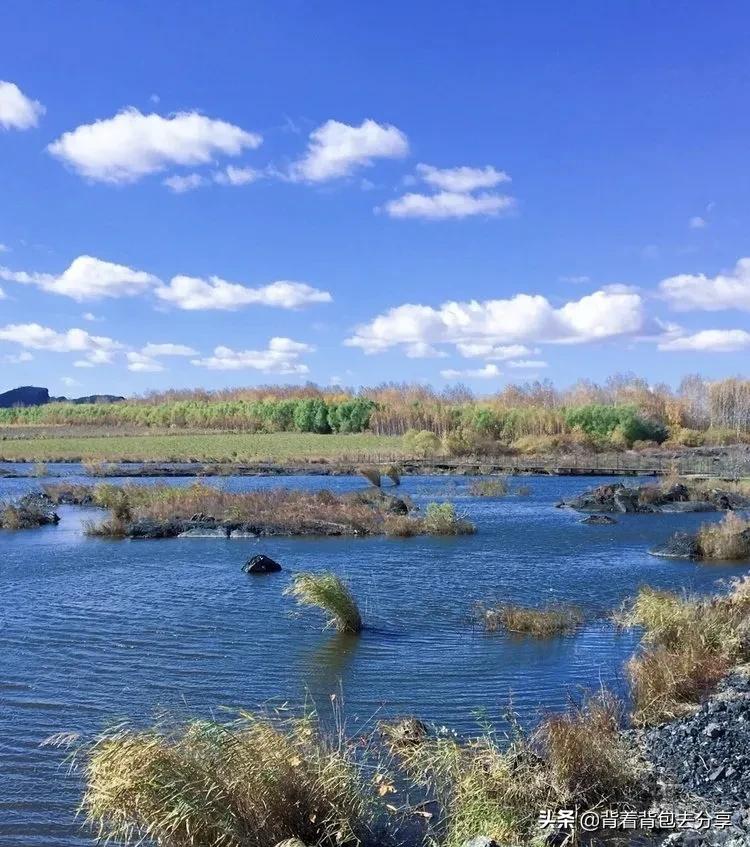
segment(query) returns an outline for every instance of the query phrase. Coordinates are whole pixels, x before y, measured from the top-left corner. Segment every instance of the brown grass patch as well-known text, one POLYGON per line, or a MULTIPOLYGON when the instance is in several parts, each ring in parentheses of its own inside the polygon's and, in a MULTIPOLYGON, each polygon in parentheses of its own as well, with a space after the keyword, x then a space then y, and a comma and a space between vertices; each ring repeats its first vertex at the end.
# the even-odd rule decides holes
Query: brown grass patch
POLYGON ((550 637, 575 631, 584 621, 583 612, 577 606, 561 604, 540 608, 527 607, 513 604, 502 604, 489 608, 480 607, 480 615, 487 632, 503 631, 543 638, 550 637))

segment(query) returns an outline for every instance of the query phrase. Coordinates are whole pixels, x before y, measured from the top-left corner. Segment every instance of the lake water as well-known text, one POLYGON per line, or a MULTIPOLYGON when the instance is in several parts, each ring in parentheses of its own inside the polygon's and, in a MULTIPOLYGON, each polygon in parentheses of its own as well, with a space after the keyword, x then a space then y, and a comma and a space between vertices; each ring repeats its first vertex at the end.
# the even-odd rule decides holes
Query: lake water
MULTIPOLYGON (((634 633, 618 633, 604 616, 642 584, 711 591, 721 579, 743 572, 743 567, 676 562, 652 557, 646 551, 678 528, 695 528, 707 515, 623 515, 616 526, 585 526, 576 513, 553 506, 559 499, 608 480, 591 478, 523 477, 512 482, 532 486, 531 497, 471 498, 468 478, 406 477, 400 489, 419 504, 449 499, 478 526, 475 537, 447 538, 108 541, 83 537, 80 523, 98 512, 63 506, 59 526, 14 533, 0 531, 0 846, 71 847, 94 844, 74 818, 81 786, 65 772, 60 751, 39 747, 41 740, 58 731, 95 732, 125 717, 144 722, 163 710, 180 716, 209 714, 223 707, 250 707, 270 701, 315 702, 325 718, 332 693, 343 697, 350 729, 387 715, 411 713, 463 732, 476 728, 477 712, 500 721, 510 700, 525 722, 534 723, 541 711, 564 707, 570 695, 603 684, 623 690, 622 665, 637 644, 634 633), (578 635, 543 642, 483 633, 470 623, 473 603, 495 599, 534 604, 555 600, 580 604, 591 621, 578 635), (282 592, 293 572, 300 570, 333 570, 350 581, 368 626, 359 638, 343 637, 321 629, 321 619, 313 610, 300 613, 282 592), (283 573, 255 578, 240 572, 244 561, 261 551, 283 563, 283 573)), ((293 478, 220 478, 206 481, 235 491, 279 486, 352 490, 366 485, 362 478, 308 477, 293 478)), ((39 486, 35 480, 1 479, 0 498, 39 486)))

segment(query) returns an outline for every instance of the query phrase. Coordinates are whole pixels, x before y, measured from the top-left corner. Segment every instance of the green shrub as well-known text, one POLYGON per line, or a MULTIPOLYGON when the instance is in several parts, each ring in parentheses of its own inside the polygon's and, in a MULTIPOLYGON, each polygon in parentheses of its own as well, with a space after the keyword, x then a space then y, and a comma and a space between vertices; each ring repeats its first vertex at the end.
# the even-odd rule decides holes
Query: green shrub
POLYGON ((314 573, 302 572, 295 575, 291 584, 284 593, 294 598, 299 604, 317 607, 328 614, 328 626, 334 627, 338 632, 356 634, 362 630, 362 620, 357 604, 348 588, 339 577, 330 572, 314 573))
POLYGON ((458 535, 471 534, 475 532, 475 528, 473 524, 458 515, 454 505, 450 503, 430 503, 426 509, 423 525, 427 534, 436 535, 458 535))

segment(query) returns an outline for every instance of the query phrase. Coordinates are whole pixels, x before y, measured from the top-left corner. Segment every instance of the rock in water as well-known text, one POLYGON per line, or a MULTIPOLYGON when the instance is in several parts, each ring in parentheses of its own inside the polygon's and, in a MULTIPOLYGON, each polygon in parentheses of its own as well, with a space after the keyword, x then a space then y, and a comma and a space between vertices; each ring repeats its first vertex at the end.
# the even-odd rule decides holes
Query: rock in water
POLYGON ((263 554, 259 554, 249 559, 242 569, 244 573, 255 574, 264 574, 278 572, 282 570, 281 565, 269 557, 263 554))
POLYGON ((605 514, 593 514, 580 521, 580 523, 590 525, 611 525, 617 523, 617 520, 605 514))
POLYGON ((652 555, 661 557, 679 559, 699 559, 700 553, 697 534, 691 534, 683 532, 677 532, 670 537, 665 544, 650 551, 652 555))

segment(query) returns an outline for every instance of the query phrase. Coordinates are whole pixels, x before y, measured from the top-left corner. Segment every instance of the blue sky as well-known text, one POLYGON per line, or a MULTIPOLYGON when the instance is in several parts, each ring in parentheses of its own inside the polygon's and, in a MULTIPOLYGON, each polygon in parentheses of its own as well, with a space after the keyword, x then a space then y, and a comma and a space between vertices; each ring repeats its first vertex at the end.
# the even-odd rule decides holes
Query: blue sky
POLYGON ((548 377, 560 385, 628 370, 668 383, 697 370, 712 378, 742 372, 750 344, 750 198, 747 28, 750 12, 745 4, 665 3, 275 3, 8 2, 3 7, 0 76, 0 348, 4 387, 32 383, 69 396, 101 391, 138 393, 157 388, 313 381, 360 386, 386 380, 463 381, 481 393, 511 382, 548 377))

